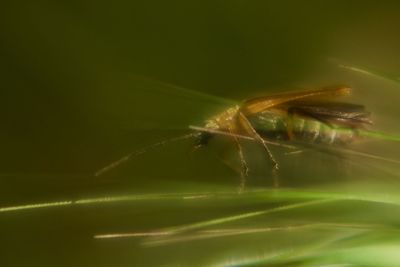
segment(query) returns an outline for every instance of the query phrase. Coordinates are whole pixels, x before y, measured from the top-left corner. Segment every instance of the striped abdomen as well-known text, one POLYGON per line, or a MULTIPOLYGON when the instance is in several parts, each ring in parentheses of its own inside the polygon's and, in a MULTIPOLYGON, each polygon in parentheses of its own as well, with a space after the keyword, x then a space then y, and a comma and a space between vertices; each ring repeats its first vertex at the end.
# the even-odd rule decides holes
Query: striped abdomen
POLYGON ((358 137, 357 129, 351 128, 346 128, 339 125, 330 125, 315 119, 297 115, 289 116, 286 112, 266 111, 249 118, 256 131, 266 138, 274 140, 291 140, 309 143, 322 144, 346 144, 351 142, 358 137))

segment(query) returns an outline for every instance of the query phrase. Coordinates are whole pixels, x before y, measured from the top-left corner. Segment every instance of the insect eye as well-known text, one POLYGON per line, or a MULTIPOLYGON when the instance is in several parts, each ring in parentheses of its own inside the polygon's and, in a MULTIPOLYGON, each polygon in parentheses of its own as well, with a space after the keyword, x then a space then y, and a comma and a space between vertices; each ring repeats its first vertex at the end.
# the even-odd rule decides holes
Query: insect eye
POLYGON ((198 133, 195 140, 195 146, 198 147, 204 146, 207 145, 210 140, 213 136, 213 134, 205 132, 198 133))

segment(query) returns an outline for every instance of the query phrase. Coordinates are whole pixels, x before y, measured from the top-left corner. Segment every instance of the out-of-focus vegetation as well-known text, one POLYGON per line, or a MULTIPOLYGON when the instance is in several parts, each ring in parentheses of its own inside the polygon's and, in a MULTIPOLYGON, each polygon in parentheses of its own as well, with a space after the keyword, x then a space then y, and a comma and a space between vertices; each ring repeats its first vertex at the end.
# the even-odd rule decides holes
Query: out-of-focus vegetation
POLYGON ((3 4, 0 19, 1 134, 0 202, 0 266, 398 266, 400 202, 399 135, 400 63, 399 4, 395 1, 137 1, 98 2, 81 1, 11 1, 3 4), (295 88, 312 88, 332 84, 346 84, 354 88, 354 94, 345 101, 363 104, 373 113, 374 125, 370 129, 380 133, 346 148, 357 153, 342 151, 341 156, 314 150, 288 156, 280 147, 272 148, 281 165, 279 188, 273 188, 268 163, 261 149, 250 142, 245 143, 245 152, 251 169, 245 193, 238 195, 237 155, 227 139, 217 138, 205 149, 191 153, 192 140, 172 143, 133 158, 119 167, 98 177, 93 176, 97 170, 126 154, 156 142, 190 132, 188 125, 200 125, 210 116, 249 97, 295 88))

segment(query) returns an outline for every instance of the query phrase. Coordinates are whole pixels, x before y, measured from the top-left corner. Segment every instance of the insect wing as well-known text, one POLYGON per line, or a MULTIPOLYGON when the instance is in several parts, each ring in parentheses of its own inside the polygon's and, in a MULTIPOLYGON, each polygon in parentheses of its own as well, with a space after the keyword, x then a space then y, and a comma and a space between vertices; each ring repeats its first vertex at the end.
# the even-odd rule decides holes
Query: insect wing
POLYGON ((274 95, 263 97, 253 98, 248 100, 243 103, 242 107, 242 111, 245 115, 249 115, 261 112, 272 107, 295 100, 306 99, 321 97, 331 97, 335 96, 348 95, 351 90, 349 87, 343 86, 335 86, 333 87, 326 87, 317 90, 301 91, 294 92, 274 95))
POLYGON ((360 126, 364 124, 372 124, 370 116, 370 112, 365 111, 364 106, 360 105, 346 103, 334 102, 304 102, 292 101, 283 106, 288 110, 289 113, 309 117, 320 121, 329 124, 340 124, 348 126, 355 127, 360 126))

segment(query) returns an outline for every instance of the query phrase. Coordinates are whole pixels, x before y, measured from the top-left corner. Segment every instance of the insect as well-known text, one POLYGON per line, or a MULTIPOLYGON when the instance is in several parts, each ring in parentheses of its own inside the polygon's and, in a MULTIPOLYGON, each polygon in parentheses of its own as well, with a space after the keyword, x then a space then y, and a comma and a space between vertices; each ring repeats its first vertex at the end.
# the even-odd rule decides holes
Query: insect
POLYGON ((249 99, 240 104, 229 108, 206 121, 204 127, 190 127, 196 132, 157 143, 138 151, 132 153, 114 162, 98 171, 95 175, 99 175, 127 161, 132 157, 144 153, 149 150, 170 142, 195 137, 195 148, 205 147, 215 135, 225 135, 231 138, 235 142, 241 163, 241 183, 240 188, 244 187, 249 170, 239 139, 244 138, 253 140, 263 147, 268 158, 272 164, 272 173, 275 180, 279 165, 268 145, 277 145, 293 148, 293 146, 282 144, 287 141, 297 141, 310 144, 342 145, 352 142, 360 136, 360 131, 367 125, 372 123, 369 112, 361 105, 340 102, 334 101, 336 97, 350 95, 351 89, 346 86, 332 86, 314 90, 297 91, 249 99))
POLYGON ((351 88, 344 86, 334 86, 313 90, 292 92, 249 99, 241 104, 230 108, 208 120, 203 128, 196 128, 202 131, 197 137, 196 148, 204 147, 216 133, 224 132, 231 136, 236 144, 241 163, 242 188, 249 170, 244 156, 242 147, 239 141, 240 136, 246 136, 260 144, 264 149, 272 165, 274 177, 280 166, 268 146, 269 141, 296 141, 313 144, 340 145, 350 143, 359 136, 359 130, 364 128, 365 124, 371 124, 370 113, 365 110, 364 106, 360 105, 333 101, 332 98, 350 94, 351 88))

